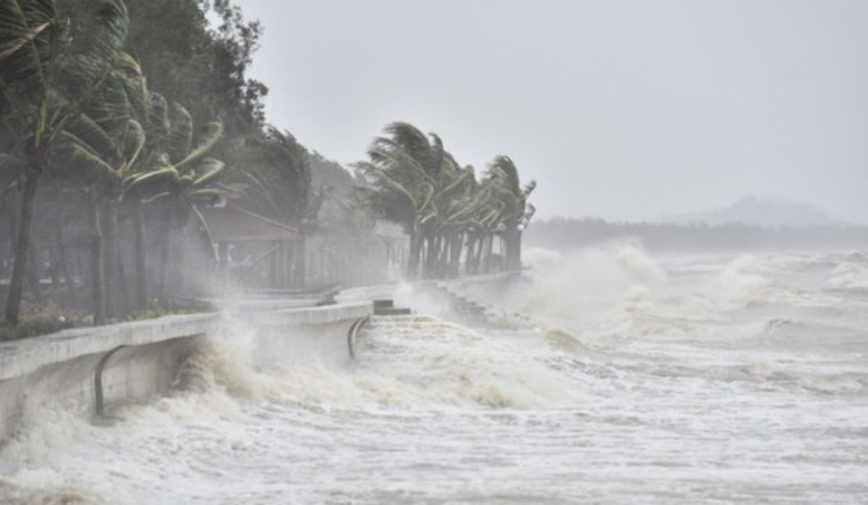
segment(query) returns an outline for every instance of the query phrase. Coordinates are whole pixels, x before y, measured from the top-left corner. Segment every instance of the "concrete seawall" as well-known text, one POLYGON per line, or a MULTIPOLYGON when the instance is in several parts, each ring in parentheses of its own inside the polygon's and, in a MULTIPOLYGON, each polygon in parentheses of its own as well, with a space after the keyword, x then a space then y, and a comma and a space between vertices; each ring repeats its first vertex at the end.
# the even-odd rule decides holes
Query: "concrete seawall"
POLYGON ((339 364, 349 360, 351 355, 348 333, 354 322, 373 313, 372 306, 368 301, 323 307, 236 313, 172 316, 154 320, 100 327, 69 330, 57 334, 0 344, 0 442, 12 435, 29 406, 47 402, 65 409, 95 415, 129 403, 146 401, 150 398, 170 392, 175 386, 181 365, 209 338, 239 322, 257 333, 257 354, 265 358, 300 363, 314 359, 339 364))

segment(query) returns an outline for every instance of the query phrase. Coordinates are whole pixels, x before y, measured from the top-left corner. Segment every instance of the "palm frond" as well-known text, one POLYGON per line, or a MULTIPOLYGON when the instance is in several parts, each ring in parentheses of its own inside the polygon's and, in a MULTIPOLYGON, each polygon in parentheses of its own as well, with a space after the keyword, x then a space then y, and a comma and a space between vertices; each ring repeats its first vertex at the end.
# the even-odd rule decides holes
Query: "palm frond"
POLYGON ((76 142, 63 142, 58 145, 58 150, 62 152, 65 159, 64 166, 75 170, 76 174, 81 177, 87 182, 91 184, 105 184, 107 185, 121 183, 120 178, 112 165, 108 164, 105 160, 83 145, 76 142))
POLYGON ((138 121, 131 119, 123 130, 120 145, 123 151, 124 166, 121 172, 126 172, 136 164, 146 144, 146 135, 144 129, 138 121))
MULTIPOLYGON (((48 80, 48 69, 53 63, 58 52, 59 38, 61 30, 57 21, 57 10, 53 0, 3 0, 0 4, 0 45, 3 49, 3 58, 0 62, 0 116, 13 113, 25 128, 35 123, 33 114, 42 114, 38 107, 46 101, 50 87, 48 80)), ((41 126, 35 130, 40 135, 41 126)))
POLYGON ((129 26, 129 15, 123 0, 94 0, 87 3, 87 21, 80 24, 72 37, 67 56, 60 60, 53 83, 63 95, 71 98, 73 103, 86 102, 91 96, 93 90, 100 87, 115 67, 118 55, 125 44, 129 26))
POLYGON ((182 173, 192 168, 204 159, 215 147, 223 134, 224 128, 222 122, 212 122, 203 126, 200 138, 198 144, 195 149, 191 152, 182 160, 176 163, 176 169, 182 173))
POLYGON ((203 160, 199 168, 201 174, 193 182, 193 186, 200 188, 212 184, 219 178, 225 167, 225 164, 221 161, 212 158, 208 158, 203 160))
POLYGON ((113 137, 96 121, 86 114, 79 114, 72 119, 64 130, 64 136, 73 141, 79 144, 87 146, 90 150, 106 159, 112 159, 116 160, 121 157, 121 153, 117 143, 113 137))
POLYGON ((167 192, 164 188, 176 186, 181 182, 178 174, 174 167, 168 166, 162 167, 156 167, 152 170, 142 173, 138 173, 128 178, 125 182, 125 190, 135 198, 144 199, 148 199, 149 195, 160 194, 167 192))
POLYGON ((193 121, 191 116, 185 108, 174 102, 168 112, 168 129, 166 133, 164 147, 166 152, 173 163, 184 159, 189 153, 192 145, 193 127, 193 121))

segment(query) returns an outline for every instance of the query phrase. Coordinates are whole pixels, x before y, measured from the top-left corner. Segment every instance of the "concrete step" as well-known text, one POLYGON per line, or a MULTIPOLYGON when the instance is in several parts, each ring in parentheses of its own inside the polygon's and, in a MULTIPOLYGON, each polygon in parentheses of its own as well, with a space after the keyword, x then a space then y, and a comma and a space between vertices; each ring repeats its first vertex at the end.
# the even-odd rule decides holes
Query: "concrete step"
POLYGON ((394 307, 394 302, 390 299, 379 299, 374 301, 374 310, 390 309, 394 307))
POLYGON ((413 314, 412 309, 406 308, 402 308, 394 307, 392 308, 382 308, 378 310, 375 310, 375 315, 380 316, 408 316, 413 314))

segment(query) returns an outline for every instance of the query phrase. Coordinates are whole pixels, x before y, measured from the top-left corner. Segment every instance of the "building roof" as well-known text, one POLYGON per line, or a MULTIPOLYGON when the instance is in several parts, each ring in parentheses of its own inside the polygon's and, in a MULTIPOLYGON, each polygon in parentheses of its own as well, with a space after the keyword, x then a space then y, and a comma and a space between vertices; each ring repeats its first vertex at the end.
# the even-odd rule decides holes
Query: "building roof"
POLYGON ((222 208, 203 208, 202 212, 211 234, 215 242, 249 242, 272 241, 285 241, 298 239, 299 235, 297 230, 289 226, 237 207, 230 205, 222 208))

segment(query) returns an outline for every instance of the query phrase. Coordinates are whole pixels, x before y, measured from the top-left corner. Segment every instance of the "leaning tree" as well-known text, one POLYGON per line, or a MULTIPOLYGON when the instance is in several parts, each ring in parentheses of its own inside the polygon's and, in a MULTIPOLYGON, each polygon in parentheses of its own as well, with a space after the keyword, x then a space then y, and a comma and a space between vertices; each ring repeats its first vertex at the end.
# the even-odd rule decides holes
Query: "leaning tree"
POLYGON ((0 4, 0 117, 3 129, 1 150, 15 157, 16 161, 5 166, 15 168, 22 193, 17 245, 5 314, 6 321, 14 326, 18 324, 23 291, 23 284, 30 254, 37 191, 40 180, 50 164, 52 146, 74 115, 79 105, 90 96, 113 67, 126 37, 129 19, 125 5, 121 0, 96 0, 90 5, 85 19, 70 26, 60 18, 54 0, 3 0, 0 4))
POLYGON ((56 146, 57 169, 78 177, 90 200, 92 291, 95 323, 100 324, 116 315, 116 295, 120 274, 118 223, 119 206, 124 195, 124 185, 132 176, 146 145, 145 131, 139 119, 145 106, 143 99, 144 79, 137 63, 129 55, 123 54, 119 56, 120 64, 107 75, 96 92, 80 106, 79 111, 68 123, 56 146))
POLYGON ((220 196, 214 188, 226 167, 222 161, 209 157, 223 134, 223 125, 219 122, 212 122, 201 126, 195 140, 193 120, 185 108, 175 103, 169 111, 169 127, 163 145, 164 149, 155 157, 149 169, 135 173, 125 183, 125 191, 130 197, 141 201, 145 204, 160 203, 162 208, 164 233, 161 241, 161 262, 162 272, 159 285, 159 297, 165 302, 168 296, 168 290, 171 277, 176 270, 173 256, 176 251, 175 240, 191 219, 196 223, 199 239, 208 255, 214 256, 213 243, 207 223, 201 211, 201 207, 213 204, 220 196))
POLYGON ((397 122, 386 126, 384 135, 375 139, 368 153, 370 161, 357 164, 357 168, 367 181, 365 200, 378 217, 402 226, 410 238, 410 250, 407 266, 407 277, 416 280, 423 247, 427 241, 429 259, 437 247, 434 238, 436 213, 435 198, 443 188, 443 167, 448 155, 440 138, 435 134, 427 135, 409 123, 397 122))
POLYGON ((507 270, 513 271, 521 269, 521 246, 523 230, 527 227, 535 212, 534 206, 528 203, 528 198, 536 186, 535 180, 522 187, 518 170, 512 159, 505 156, 497 156, 489 168, 489 175, 495 197, 502 206, 503 211, 500 217, 502 225, 501 235, 505 246, 505 266, 507 270))

